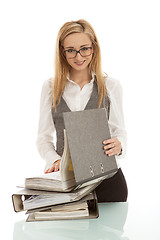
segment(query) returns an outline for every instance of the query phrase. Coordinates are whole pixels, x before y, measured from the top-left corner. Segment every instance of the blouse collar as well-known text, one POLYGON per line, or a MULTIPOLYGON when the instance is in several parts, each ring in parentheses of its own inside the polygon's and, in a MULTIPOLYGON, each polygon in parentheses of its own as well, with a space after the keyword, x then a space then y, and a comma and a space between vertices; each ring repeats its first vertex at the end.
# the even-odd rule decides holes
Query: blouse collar
MULTIPOLYGON (((95 73, 93 71, 91 72, 92 78, 90 82, 91 83, 95 82, 94 81, 94 79, 95 73)), ((67 80, 72 83, 76 83, 74 81, 69 78, 69 71, 67 74, 67 80)))

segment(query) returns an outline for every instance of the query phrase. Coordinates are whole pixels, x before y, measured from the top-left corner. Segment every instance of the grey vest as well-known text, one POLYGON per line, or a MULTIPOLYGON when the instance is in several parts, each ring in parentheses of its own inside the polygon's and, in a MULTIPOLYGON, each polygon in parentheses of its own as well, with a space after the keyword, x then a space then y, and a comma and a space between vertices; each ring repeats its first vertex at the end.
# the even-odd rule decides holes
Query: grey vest
MULTIPOLYGON (((61 156, 62 156, 64 147, 64 134, 63 132, 65 127, 64 126, 63 116, 63 112, 69 112, 71 111, 67 105, 65 101, 62 96, 60 103, 56 107, 56 111, 55 113, 55 108, 52 108, 52 115, 54 123, 56 130, 57 139, 56 148, 57 153, 61 156)), ((90 109, 94 109, 98 108, 98 89, 96 81, 96 75, 95 77, 95 81, 94 81, 92 93, 90 98, 84 110, 90 109)), ((106 96, 105 99, 105 107, 108 115, 108 119, 109 119, 110 105, 110 101, 108 96, 106 96)), ((103 102, 101 105, 101 108, 103 108, 103 102)))

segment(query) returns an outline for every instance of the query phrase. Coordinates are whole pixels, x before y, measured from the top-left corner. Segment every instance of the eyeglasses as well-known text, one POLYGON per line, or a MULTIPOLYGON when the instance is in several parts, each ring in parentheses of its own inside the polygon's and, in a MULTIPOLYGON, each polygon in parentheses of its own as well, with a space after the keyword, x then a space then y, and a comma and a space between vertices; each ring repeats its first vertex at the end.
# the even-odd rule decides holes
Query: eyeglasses
POLYGON ((85 48, 81 48, 81 49, 77 51, 78 50, 72 49, 64 50, 64 53, 65 55, 68 59, 75 58, 78 52, 82 57, 86 57, 91 55, 92 53, 92 47, 83 47, 85 48))

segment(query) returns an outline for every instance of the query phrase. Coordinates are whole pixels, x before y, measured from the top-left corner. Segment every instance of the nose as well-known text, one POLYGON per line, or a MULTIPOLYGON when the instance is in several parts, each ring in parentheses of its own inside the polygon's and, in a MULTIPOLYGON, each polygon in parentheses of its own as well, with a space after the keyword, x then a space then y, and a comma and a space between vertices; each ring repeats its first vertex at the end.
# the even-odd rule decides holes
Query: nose
POLYGON ((79 60, 83 58, 80 54, 80 52, 77 52, 75 59, 79 60))

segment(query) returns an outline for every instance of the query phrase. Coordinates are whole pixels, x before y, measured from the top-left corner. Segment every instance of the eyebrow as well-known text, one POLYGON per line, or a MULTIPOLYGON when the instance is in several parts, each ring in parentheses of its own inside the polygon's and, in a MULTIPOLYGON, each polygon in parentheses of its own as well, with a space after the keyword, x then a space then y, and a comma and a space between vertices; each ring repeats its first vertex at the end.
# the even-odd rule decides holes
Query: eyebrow
MULTIPOLYGON (((85 47, 83 46, 91 45, 89 43, 87 44, 81 45, 80 48, 85 47)), ((74 49, 74 47, 70 46, 71 47, 65 47, 68 48, 70 49, 70 48, 74 49)))

